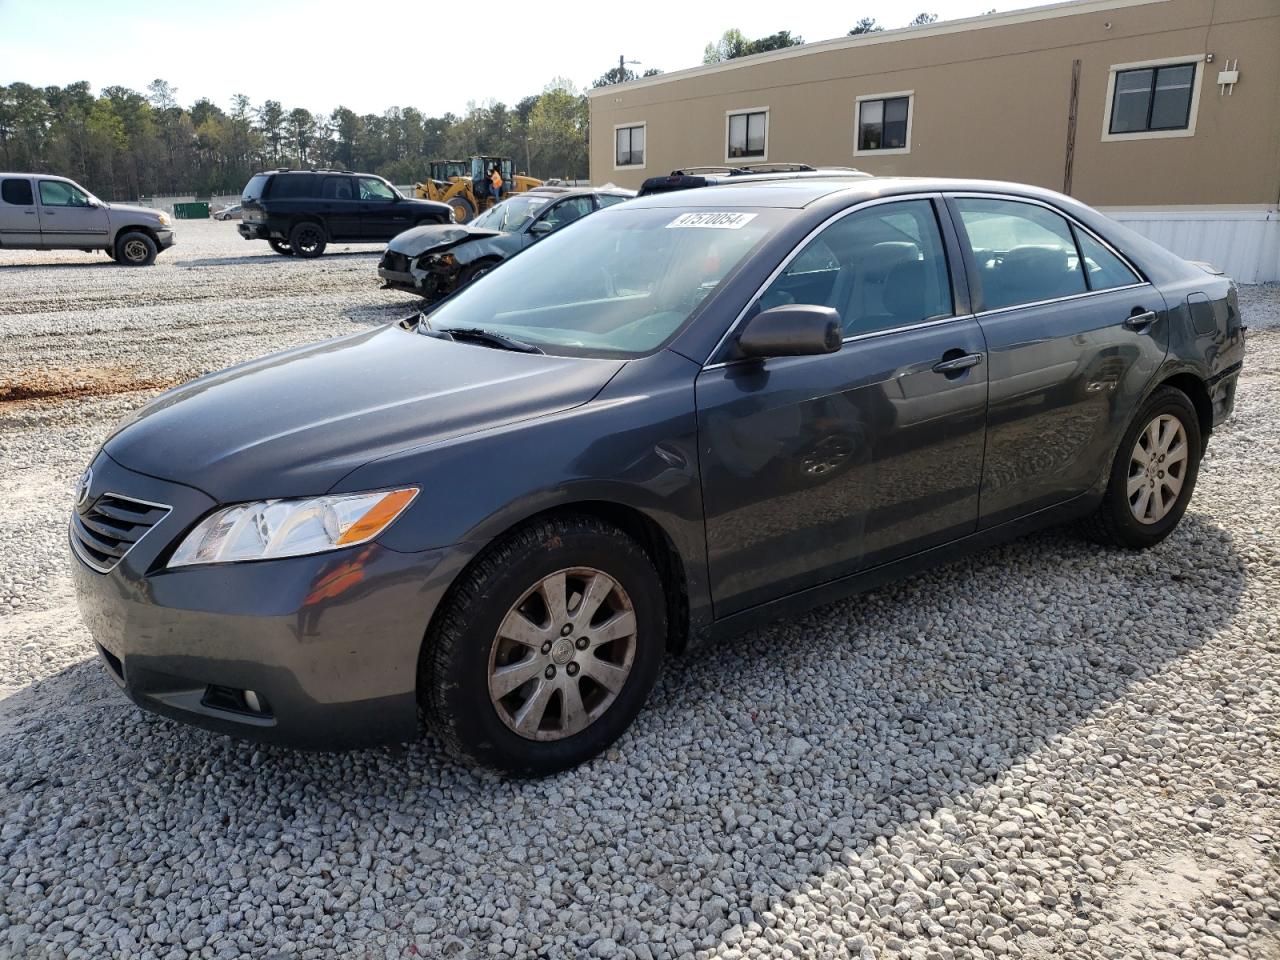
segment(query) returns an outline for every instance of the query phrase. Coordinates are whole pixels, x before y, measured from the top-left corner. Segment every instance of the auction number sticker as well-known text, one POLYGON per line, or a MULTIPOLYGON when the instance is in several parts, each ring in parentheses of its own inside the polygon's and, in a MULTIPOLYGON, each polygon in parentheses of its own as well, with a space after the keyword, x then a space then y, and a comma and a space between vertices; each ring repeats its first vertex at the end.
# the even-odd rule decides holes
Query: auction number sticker
POLYGON ((740 229, 756 217, 756 213, 711 212, 683 213, 668 224, 666 228, 702 228, 725 229, 740 229))

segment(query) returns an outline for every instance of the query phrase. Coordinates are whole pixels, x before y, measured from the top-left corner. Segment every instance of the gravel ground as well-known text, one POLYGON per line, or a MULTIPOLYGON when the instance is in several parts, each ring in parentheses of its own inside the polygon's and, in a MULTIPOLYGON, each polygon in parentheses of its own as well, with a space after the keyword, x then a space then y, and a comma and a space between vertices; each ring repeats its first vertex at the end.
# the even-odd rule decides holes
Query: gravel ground
POLYGON ((1039 535, 672 662, 634 729, 609 753, 576 772, 536 782, 506 781, 451 765, 429 738, 410 747, 328 756, 254 747, 145 715, 124 700, 94 661, 71 599, 63 532, 74 480, 113 421, 164 384, 274 349, 391 320, 412 310, 414 299, 377 290, 371 249, 306 262, 282 259, 236 237, 233 224, 180 224, 181 244, 149 271, 118 268, 95 254, 0 254, 0 890, 0 956, 7 957, 870 957, 1280 957, 1280 495, 1273 480, 1280 462, 1280 287, 1241 291, 1251 346, 1234 420, 1215 437, 1190 513, 1176 535, 1146 555, 1102 551, 1062 531, 1039 535))

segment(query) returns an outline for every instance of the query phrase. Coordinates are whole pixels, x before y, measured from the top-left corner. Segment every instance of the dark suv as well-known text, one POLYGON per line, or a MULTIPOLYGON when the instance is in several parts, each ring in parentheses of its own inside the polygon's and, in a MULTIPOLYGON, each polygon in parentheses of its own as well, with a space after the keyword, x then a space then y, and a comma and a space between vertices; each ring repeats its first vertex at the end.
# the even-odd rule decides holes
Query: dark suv
POLYGON ((242 220, 237 229, 246 240, 265 239, 278 254, 319 257, 329 242, 385 242, 412 226, 451 223, 452 211, 446 204, 403 197, 386 179, 369 174, 329 171, 280 171, 256 174, 245 187, 242 198, 242 220))

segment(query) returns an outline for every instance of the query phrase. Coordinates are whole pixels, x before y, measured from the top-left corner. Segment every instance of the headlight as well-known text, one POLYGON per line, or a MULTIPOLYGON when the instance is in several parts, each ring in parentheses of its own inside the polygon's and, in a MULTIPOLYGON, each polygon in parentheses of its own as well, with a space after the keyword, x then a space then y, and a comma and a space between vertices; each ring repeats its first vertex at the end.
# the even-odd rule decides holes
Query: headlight
POLYGON ((432 254, 426 258, 428 266, 436 268, 453 269, 456 265, 456 258, 450 253, 432 254))
POLYGON ((159 222, 163 226, 169 226, 171 221, 167 213, 163 212, 159 212, 158 217, 159 222))
POLYGON ((268 500, 239 504, 219 510, 204 519, 182 542, 168 563, 168 567, 288 557, 317 553, 368 542, 389 527, 418 494, 417 487, 394 490, 289 500, 268 500))

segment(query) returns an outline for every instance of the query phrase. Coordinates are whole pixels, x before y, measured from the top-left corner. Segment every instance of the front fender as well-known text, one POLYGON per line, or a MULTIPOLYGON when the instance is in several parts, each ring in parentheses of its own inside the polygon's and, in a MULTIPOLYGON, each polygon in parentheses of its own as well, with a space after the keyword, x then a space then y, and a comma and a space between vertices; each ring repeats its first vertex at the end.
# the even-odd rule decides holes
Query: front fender
POLYGON ((464 544, 471 555, 527 518, 551 509, 583 503, 605 504, 638 512, 662 529, 682 560, 692 616, 696 625, 710 612, 693 390, 696 367, 684 358, 667 351, 626 364, 592 401, 574 409, 409 450, 374 461, 352 472, 333 488, 335 492, 382 488, 413 483, 423 490, 408 512, 378 541, 388 548, 416 553, 429 543, 442 547, 464 544))

